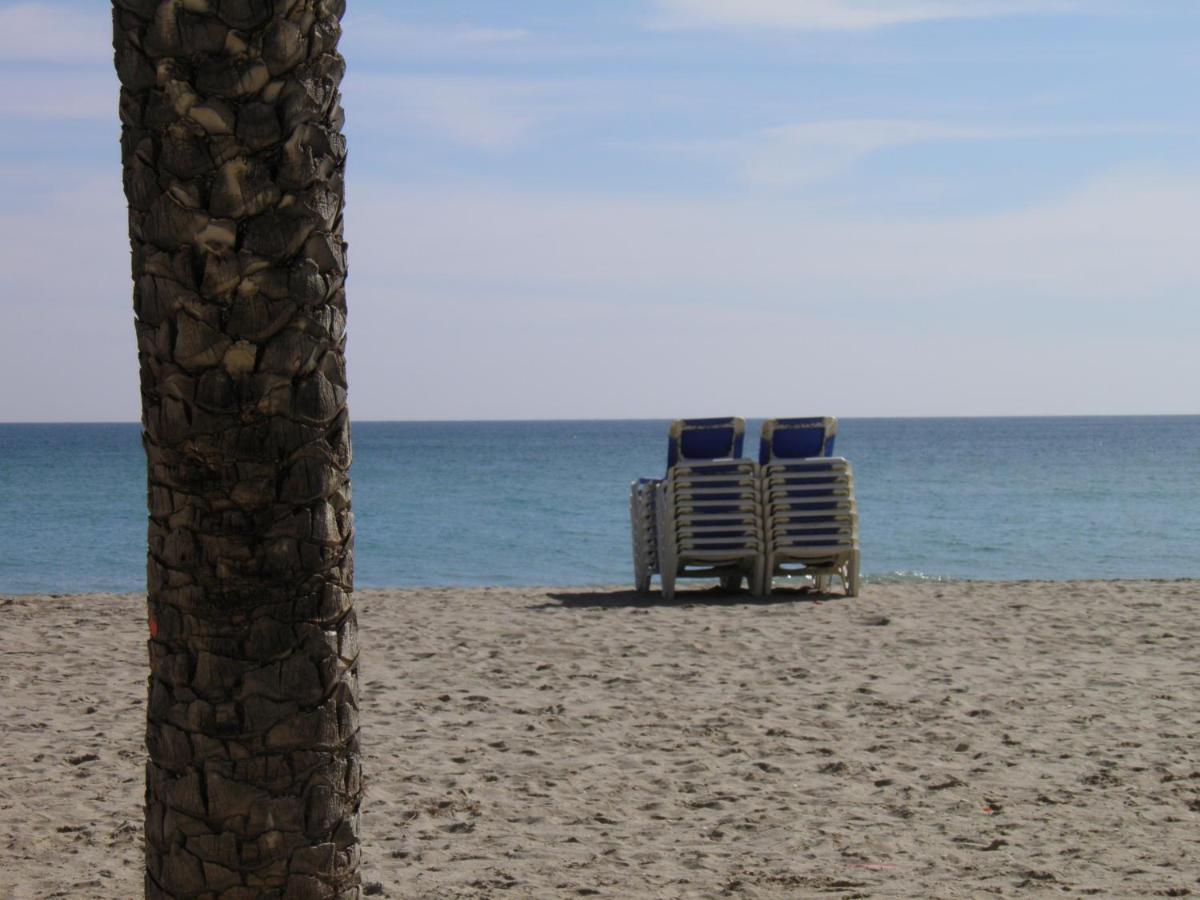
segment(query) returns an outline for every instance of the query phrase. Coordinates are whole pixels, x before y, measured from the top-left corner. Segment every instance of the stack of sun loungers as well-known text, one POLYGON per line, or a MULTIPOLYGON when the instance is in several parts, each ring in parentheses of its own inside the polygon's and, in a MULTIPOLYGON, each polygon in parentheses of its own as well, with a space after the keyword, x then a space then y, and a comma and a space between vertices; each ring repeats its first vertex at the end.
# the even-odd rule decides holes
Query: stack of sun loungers
POLYGON ((755 594, 761 592, 763 555, 762 514, 758 488, 757 463, 741 456, 745 425, 741 418, 686 420, 674 423, 671 429, 667 475, 657 493, 657 549, 663 597, 673 597, 676 578, 718 577, 724 587, 734 589, 748 576, 755 594))
POLYGON ((667 473, 663 479, 639 479, 630 485, 630 507, 636 588, 647 592, 654 574, 659 576, 664 596, 672 597, 676 578, 717 577, 726 588, 735 589, 747 576, 758 590, 763 559, 762 520, 755 461, 741 457, 745 427, 743 418, 681 419, 672 424, 669 434, 667 473))
POLYGON ((859 559, 858 524, 852 468, 847 459, 831 457, 837 426, 833 417, 770 420, 764 423, 760 451, 760 474, 766 537, 766 585, 768 594, 775 575, 811 575, 818 591, 827 591, 832 575, 839 578, 848 596, 857 596, 859 584, 859 559))
POLYGON ((640 479, 630 484, 630 514, 636 589, 646 593, 657 573, 664 598, 673 597, 676 579, 717 577, 724 589, 736 590, 746 578, 755 596, 770 592, 774 575, 811 575, 818 590, 827 590, 832 576, 839 577, 848 595, 857 595, 859 559, 858 534, 852 471, 847 460, 830 457, 836 433, 835 418, 775 419, 764 422, 758 462, 741 457, 745 425, 741 418, 678 420, 670 428, 667 474, 663 479, 640 479))

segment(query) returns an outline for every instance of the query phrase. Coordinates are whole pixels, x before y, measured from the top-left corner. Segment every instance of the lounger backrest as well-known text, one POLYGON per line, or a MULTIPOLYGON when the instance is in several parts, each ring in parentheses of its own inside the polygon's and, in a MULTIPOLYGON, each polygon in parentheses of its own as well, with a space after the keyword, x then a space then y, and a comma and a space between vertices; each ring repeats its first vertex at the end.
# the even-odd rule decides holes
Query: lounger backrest
POLYGON ((699 461, 740 457, 743 449, 745 422, 741 417, 723 417, 725 418, 684 419, 673 422, 670 428, 667 466, 668 470, 681 461, 699 461))
POLYGON ((833 417, 809 417, 771 419, 764 421, 761 435, 759 459, 760 464, 767 464, 775 460, 812 458, 832 455, 837 431, 837 420, 833 417))

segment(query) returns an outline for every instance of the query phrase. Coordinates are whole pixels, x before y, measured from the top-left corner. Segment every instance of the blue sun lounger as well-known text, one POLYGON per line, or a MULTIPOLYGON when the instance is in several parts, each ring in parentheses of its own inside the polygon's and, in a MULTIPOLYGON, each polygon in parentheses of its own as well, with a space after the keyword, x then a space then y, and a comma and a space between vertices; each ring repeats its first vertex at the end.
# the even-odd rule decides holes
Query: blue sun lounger
POLYGON ((630 501, 636 588, 642 592, 649 590, 652 575, 658 573, 664 598, 672 598, 677 578, 717 577, 727 589, 735 589, 748 576, 755 593, 761 590, 763 563, 762 521, 758 487, 758 466, 753 460, 741 457, 746 423, 739 417, 712 419, 689 419, 673 422, 669 434, 667 475, 662 479, 642 479, 631 484, 630 501))
POLYGON ((837 430, 836 418, 824 417, 801 419, 774 419, 764 422, 760 444, 761 490, 766 545, 764 587, 769 594, 775 575, 811 575, 818 591, 827 591, 832 575, 839 578, 848 596, 857 596, 859 588, 860 551, 852 466, 845 458, 831 457, 837 430))
POLYGON ((832 456, 837 434, 837 420, 833 416, 818 417, 769 419, 763 422, 759 448, 759 463, 765 465, 773 461, 832 456))
MULTIPOLYGON (((734 417, 677 420, 670 426, 668 439, 667 472, 680 463, 691 464, 722 458, 740 458, 744 442, 745 421, 734 417)), ((650 591, 652 576, 659 573, 658 532, 658 495, 666 479, 660 478, 642 478, 630 484, 630 506, 632 545, 635 573, 635 586, 640 593, 650 591)))

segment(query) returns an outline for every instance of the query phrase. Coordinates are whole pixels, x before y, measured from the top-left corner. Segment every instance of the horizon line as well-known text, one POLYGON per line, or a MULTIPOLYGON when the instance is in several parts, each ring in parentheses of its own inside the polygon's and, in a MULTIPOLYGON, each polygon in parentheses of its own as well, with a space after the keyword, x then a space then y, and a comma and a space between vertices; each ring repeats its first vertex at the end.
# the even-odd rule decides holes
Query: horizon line
MULTIPOLYGON (((959 414, 835 416, 839 422, 858 421, 901 420, 925 421, 934 420, 1067 419, 1102 418, 1200 418, 1200 412, 1185 413, 1052 413, 967 415, 959 414)), ((667 417, 659 416, 637 416, 633 417, 567 418, 485 418, 405 419, 351 418, 351 424, 492 424, 623 422, 670 422, 680 418, 699 418, 700 416, 667 417)), ((126 425, 140 427, 141 422, 133 420, 1 420, 0 427, 11 426, 126 425)), ((749 415, 741 417, 747 420, 764 420, 778 416, 749 415)))

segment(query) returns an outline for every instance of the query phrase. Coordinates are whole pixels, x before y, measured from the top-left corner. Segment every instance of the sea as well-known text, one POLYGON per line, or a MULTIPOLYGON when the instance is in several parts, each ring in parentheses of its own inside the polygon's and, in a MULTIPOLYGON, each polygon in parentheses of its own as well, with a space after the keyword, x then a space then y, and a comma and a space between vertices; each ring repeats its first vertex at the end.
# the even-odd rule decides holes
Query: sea
MULTIPOLYGON (((866 581, 1136 579, 1200 578, 1200 416, 1164 417, 909 418, 841 419, 835 452, 854 465, 866 581)), ((628 513, 628 483, 665 470, 667 421, 357 422, 354 426, 353 503, 357 521, 356 585, 361 586, 631 585, 632 575, 628 513)), ((0 424, 0 594, 143 591, 146 552, 145 463, 137 424, 0 424)), ((748 421, 745 454, 756 457, 759 422, 748 421)))

